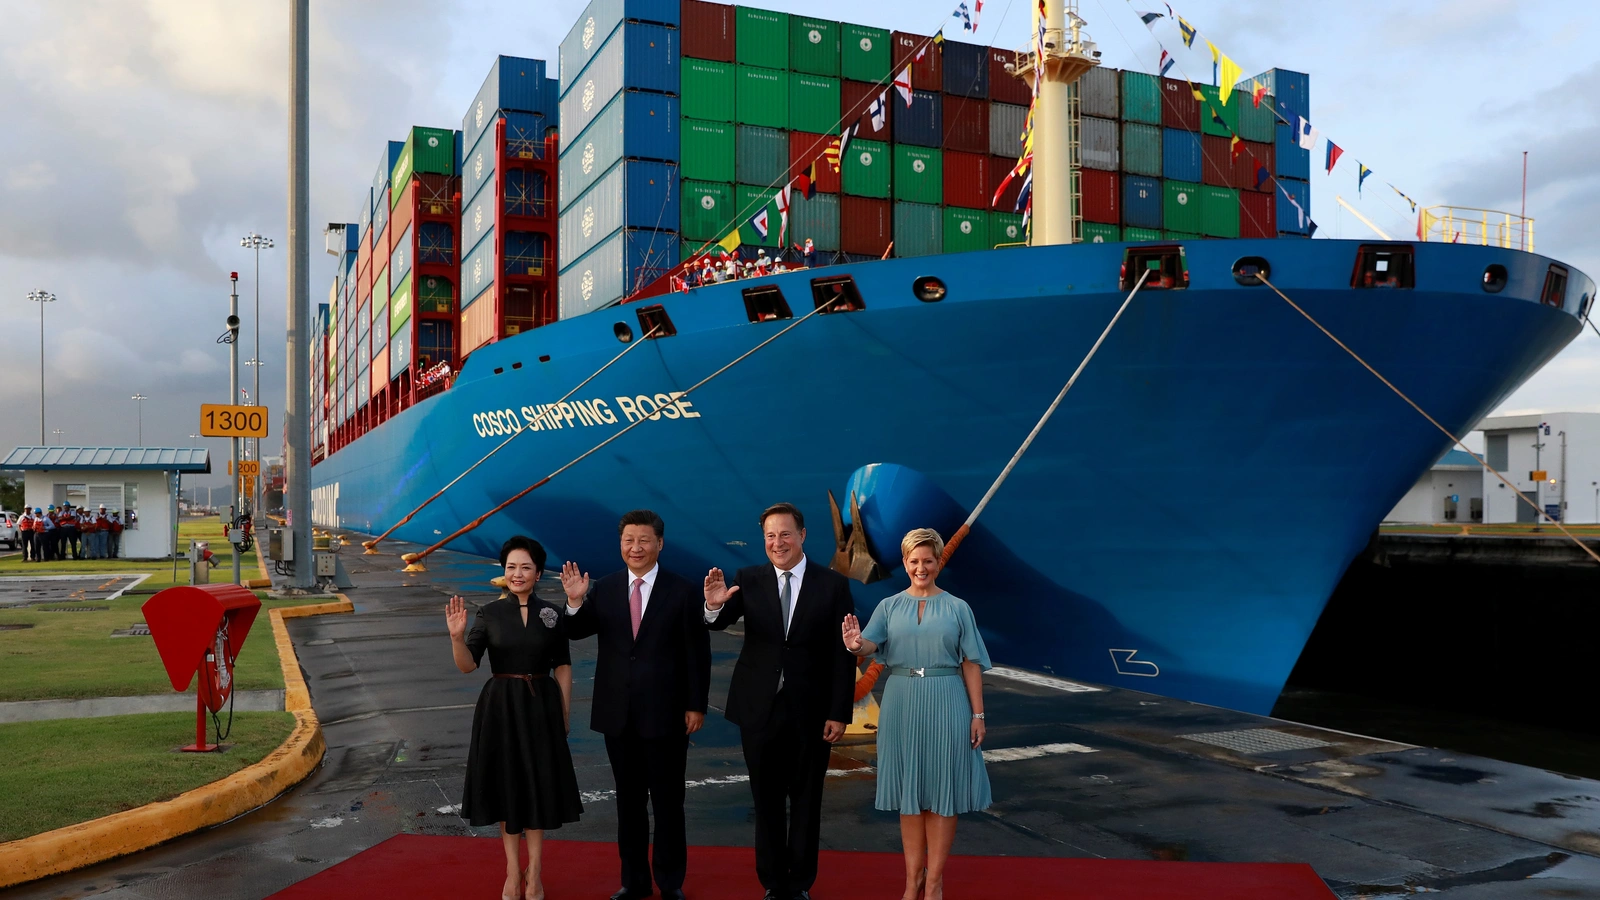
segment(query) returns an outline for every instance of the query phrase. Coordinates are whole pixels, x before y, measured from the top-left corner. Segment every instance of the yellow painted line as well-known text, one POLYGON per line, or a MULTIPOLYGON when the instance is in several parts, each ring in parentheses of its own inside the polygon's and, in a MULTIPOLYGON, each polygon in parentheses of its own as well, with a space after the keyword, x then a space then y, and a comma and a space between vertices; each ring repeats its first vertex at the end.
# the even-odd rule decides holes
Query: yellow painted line
POLYGON ((173 798, 0 845, 0 888, 51 876, 147 849, 191 832, 222 823, 263 806, 308 777, 320 763, 326 748, 319 721, 315 714, 284 619, 324 614, 353 612, 353 603, 340 593, 339 601, 270 610, 269 616, 285 682, 285 709, 295 715, 296 726, 287 740, 264 759, 222 779, 173 798))

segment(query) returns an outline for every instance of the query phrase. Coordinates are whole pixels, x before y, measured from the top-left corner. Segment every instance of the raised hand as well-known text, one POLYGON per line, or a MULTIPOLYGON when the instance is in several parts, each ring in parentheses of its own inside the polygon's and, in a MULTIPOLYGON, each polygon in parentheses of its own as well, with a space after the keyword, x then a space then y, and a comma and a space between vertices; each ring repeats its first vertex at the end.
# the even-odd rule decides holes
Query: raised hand
POLYGON ((447 626, 452 639, 464 639, 467 629, 467 615, 464 598, 453 595, 447 603, 447 626))
POLYGON ((562 567, 561 576, 562 585, 570 606, 576 607, 582 605, 589 590, 590 584, 590 577, 588 573, 581 571, 579 566, 573 561, 566 561, 562 567))
POLYGON ((707 607, 714 610, 721 608, 740 589, 737 585, 731 588, 727 587, 722 569, 712 568, 704 580, 704 595, 707 607))
POLYGON ((855 614, 847 614, 843 620, 842 629, 842 635, 845 646, 853 653, 860 649, 862 640, 860 624, 855 614))

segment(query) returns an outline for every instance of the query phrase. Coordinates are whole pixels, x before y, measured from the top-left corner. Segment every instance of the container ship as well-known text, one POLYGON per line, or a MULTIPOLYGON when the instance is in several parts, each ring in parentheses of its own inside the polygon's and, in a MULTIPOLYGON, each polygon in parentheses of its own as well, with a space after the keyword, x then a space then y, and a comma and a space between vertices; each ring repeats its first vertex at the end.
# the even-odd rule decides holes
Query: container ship
POLYGON ((1309 157, 1292 124, 1309 115, 1309 77, 1279 69, 1245 80, 1268 96, 1101 66, 1059 0, 1048 0, 1046 50, 1018 51, 701 0, 594 0, 561 44, 558 79, 538 60, 499 56, 458 129, 417 128, 385 148, 356 222, 330 233, 339 264, 314 352, 313 521, 377 534, 406 519, 393 538, 430 545, 627 428, 637 426, 448 545, 490 558, 507 535, 525 533, 595 573, 615 566, 615 523, 622 511, 649 506, 667 520, 665 564, 687 575, 762 561, 756 513, 782 499, 808 515, 807 553, 851 574, 861 614, 904 585, 897 540, 911 526, 956 530, 1135 286, 1127 311, 955 555, 940 584, 971 602, 995 658, 1008 664, 1255 712, 1269 711, 1334 587, 1379 520, 1450 441, 1276 294, 1279 289, 1450 430, 1466 431, 1576 336, 1595 293, 1589 278, 1488 227, 1468 240, 1309 240, 1309 157), (809 238, 815 266, 668 292, 687 262, 711 256, 789 258, 809 238), (1034 129, 1032 219, 1025 228, 1012 179, 1031 103, 1047 127, 1034 129), (777 193, 799 171, 815 172, 811 192, 777 193), (758 346, 727 373, 690 387, 758 346))

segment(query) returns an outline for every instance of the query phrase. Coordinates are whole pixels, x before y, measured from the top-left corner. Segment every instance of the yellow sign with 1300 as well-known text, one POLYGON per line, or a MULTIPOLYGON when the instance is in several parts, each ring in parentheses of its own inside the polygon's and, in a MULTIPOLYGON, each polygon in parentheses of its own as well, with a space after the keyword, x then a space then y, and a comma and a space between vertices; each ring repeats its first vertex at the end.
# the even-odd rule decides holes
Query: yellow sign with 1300
POLYGON ((238 437, 263 438, 268 436, 268 409, 262 406, 234 406, 218 404, 202 404, 200 416, 200 433, 207 437, 238 437))

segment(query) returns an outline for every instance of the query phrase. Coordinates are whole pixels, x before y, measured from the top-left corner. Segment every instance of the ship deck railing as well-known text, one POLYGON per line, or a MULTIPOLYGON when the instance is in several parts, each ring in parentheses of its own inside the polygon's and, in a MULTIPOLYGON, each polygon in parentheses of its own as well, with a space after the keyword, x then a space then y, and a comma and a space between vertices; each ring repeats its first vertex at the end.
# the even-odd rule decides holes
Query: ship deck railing
POLYGON ((1426 242, 1462 243, 1522 250, 1534 252, 1534 219, 1518 214, 1486 209, 1437 205, 1420 210, 1418 236, 1426 242))

